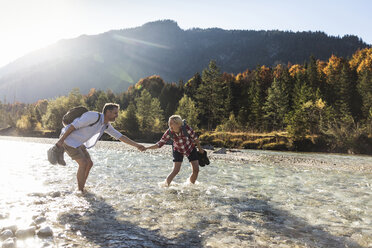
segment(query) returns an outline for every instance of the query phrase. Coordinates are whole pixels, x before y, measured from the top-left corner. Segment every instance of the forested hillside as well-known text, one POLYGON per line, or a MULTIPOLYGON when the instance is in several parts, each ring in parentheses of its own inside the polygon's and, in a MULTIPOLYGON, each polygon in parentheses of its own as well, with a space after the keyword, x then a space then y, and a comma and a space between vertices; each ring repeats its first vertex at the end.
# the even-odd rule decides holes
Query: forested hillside
MULTIPOLYGON (((61 96, 51 100, 41 100, 34 104, 14 103, 0 103, 1 127, 5 128, 10 126, 17 127, 20 133, 26 133, 49 130, 58 132, 62 126, 61 121, 62 115, 74 106, 83 105, 92 110, 100 111, 106 102, 115 102, 121 104, 121 113, 114 126, 131 137, 151 137, 165 131, 168 117, 175 113, 180 114, 194 128, 201 131, 204 136, 204 141, 221 145, 249 148, 258 148, 257 144, 249 140, 233 141, 233 133, 262 133, 275 132, 275 145, 288 147, 288 142, 297 142, 307 139, 329 151, 364 153, 371 153, 372 149, 372 48, 357 51, 349 58, 333 56, 324 61, 311 57, 304 64, 280 64, 273 67, 259 66, 252 70, 246 70, 237 74, 222 72, 216 61, 211 61, 201 74, 197 72, 185 83, 167 83, 159 76, 154 75, 140 80, 133 86, 120 93, 91 89, 88 94, 81 94, 78 89, 71 91, 68 96, 61 96), (224 132, 224 136, 217 141, 212 137, 206 137, 208 131, 224 132), (284 133, 282 138, 280 133, 284 133)), ((263 139, 260 144, 260 148, 265 148, 263 139)))
POLYGON ((86 35, 73 39, 60 41, 50 46, 27 55, 0 69, 0 99, 4 102, 12 103, 16 101, 30 103, 42 99, 47 99, 67 94, 74 88, 79 88, 82 94, 87 94, 91 88, 105 91, 109 89, 116 93, 124 91, 141 79, 153 75, 158 75, 167 82, 177 82, 181 80, 185 82, 197 72, 201 72, 208 65, 210 60, 215 60, 221 70, 228 73, 237 74, 247 69, 252 70, 261 65, 274 68, 278 64, 303 64, 312 55, 319 60, 326 60, 332 55, 348 58, 358 49, 365 49, 368 45, 355 36, 333 37, 321 32, 292 32, 276 31, 226 30, 216 28, 181 30, 175 21, 166 20, 148 23, 136 28, 110 31, 99 35, 86 35))

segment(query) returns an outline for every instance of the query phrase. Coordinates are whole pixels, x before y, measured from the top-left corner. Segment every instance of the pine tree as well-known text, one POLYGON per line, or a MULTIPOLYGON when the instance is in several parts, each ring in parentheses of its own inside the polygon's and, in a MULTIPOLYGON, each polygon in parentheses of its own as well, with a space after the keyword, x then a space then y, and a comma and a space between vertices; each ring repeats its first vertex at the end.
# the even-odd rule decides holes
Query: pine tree
POLYGON ((183 98, 181 98, 178 105, 178 110, 177 108, 176 114, 180 115, 182 118, 186 119, 188 124, 193 128, 195 129, 197 128, 199 123, 198 114, 198 110, 195 103, 191 98, 186 95, 184 95, 183 98))
POLYGON ((199 87, 202 83, 202 79, 199 73, 196 73, 184 86, 184 88, 185 94, 193 100, 195 101, 196 99, 197 92, 199 87))
POLYGON ((268 125, 268 130, 280 130, 284 128, 284 120, 285 116, 289 111, 289 95, 286 91, 285 85, 281 82, 275 79, 272 85, 268 91, 268 96, 266 102, 264 106, 265 116, 264 116, 267 127, 268 125))
POLYGON ((219 68, 217 67, 216 62, 212 60, 209 64, 208 68, 203 70, 202 77, 203 83, 199 86, 197 95, 196 97, 198 101, 198 107, 200 111, 202 117, 203 123, 207 123, 208 131, 215 127, 218 123, 218 121, 222 120, 223 115, 224 101, 223 83, 221 79, 221 73, 219 68))
POLYGON ((163 131, 165 124, 163 113, 163 111, 160 105, 160 101, 156 98, 152 98, 149 92, 145 89, 143 89, 140 97, 136 100, 137 108, 137 117, 139 122, 140 130, 143 133, 159 132, 163 131))
POLYGON ((129 135, 134 136, 138 135, 139 131, 139 125, 138 120, 136 114, 136 110, 135 106, 132 102, 125 111, 120 111, 120 113, 118 119, 114 122, 115 128, 122 130, 128 133, 129 135))
POLYGON ((152 97, 149 92, 146 89, 142 90, 141 95, 136 101, 137 112, 137 116, 139 123, 140 131, 144 133, 145 133, 149 132, 152 128, 151 117, 151 111, 150 113, 152 97))
POLYGON ((365 71, 364 71, 360 77, 360 80, 358 84, 358 91, 362 98, 362 102, 361 111, 362 109, 363 118, 367 119, 371 117, 372 109, 372 72, 367 70, 365 71))
POLYGON ((318 74, 318 71, 316 61, 314 57, 312 55, 308 64, 307 66, 306 73, 306 74, 308 85, 314 90, 318 90, 316 89, 320 88, 320 78, 318 74))
POLYGON ((150 118, 152 125, 151 131, 155 133, 158 133, 163 131, 165 127, 165 123, 164 118, 163 111, 160 105, 160 101, 156 98, 152 98, 150 108, 150 118))
POLYGON ((352 86, 352 82, 350 69, 348 65, 348 63, 344 63, 344 64, 341 71, 340 80, 338 84, 336 85, 337 91, 337 99, 335 103, 336 109, 340 115, 341 116, 346 116, 351 114, 351 104, 352 86))

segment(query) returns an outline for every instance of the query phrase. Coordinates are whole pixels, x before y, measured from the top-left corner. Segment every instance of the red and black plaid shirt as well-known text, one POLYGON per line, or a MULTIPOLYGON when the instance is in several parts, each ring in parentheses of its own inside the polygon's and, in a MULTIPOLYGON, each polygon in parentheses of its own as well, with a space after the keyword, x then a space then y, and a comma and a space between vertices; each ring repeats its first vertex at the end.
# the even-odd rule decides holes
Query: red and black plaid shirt
POLYGON ((185 134, 184 135, 183 130, 181 127, 181 132, 179 135, 173 132, 169 129, 165 132, 160 140, 156 143, 159 147, 159 148, 166 144, 169 139, 171 138, 170 133, 172 133, 173 139, 173 149, 184 155, 189 156, 192 150, 194 149, 195 145, 192 141, 197 139, 197 137, 194 131, 187 125, 185 127, 188 134, 189 134, 190 138, 185 134))

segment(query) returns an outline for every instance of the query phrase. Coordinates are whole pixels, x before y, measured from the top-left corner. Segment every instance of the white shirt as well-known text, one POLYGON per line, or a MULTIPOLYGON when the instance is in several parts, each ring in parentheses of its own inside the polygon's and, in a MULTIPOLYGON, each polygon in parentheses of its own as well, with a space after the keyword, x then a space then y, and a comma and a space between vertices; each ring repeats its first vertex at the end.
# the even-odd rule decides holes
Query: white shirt
POLYGON ((80 117, 75 119, 73 122, 62 129, 61 134, 62 136, 66 132, 70 125, 74 126, 76 130, 75 130, 66 138, 64 142, 69 146, 76 148, 84 144, 86 148, 90 148, 94 146, 97 142, 104 132, 108 134, 114 138, 118 140, 123 136, 120 132, 113 128, 111 124, 104 124, 104 114, 92 111, 89 111, 85 113, 80 117), (98 118, 98 114, 100 117, 99 121, 95 124, 91 126, 90 125, 96 122, 98 118))

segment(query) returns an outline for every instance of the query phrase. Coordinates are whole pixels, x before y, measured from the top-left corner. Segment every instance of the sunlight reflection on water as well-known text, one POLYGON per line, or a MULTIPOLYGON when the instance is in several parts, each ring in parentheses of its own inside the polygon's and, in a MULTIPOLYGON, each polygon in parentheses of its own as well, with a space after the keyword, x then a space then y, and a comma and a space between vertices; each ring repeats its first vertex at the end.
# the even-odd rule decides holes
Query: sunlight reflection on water
POLYGON ((224 161, 213 161, 211 165, 201 168, 197 185, 191 185, 186 182, 191 170, 187 162, 183 164, 180 173, 170 188, 163 187, 162 183, 172 167, 171 159, 168 155, 144 153, 129 150, 95 149, 90 150, 92 158, 95 163, 87 183, 88 193, 83 196, 75 191, 76 183, 75 175, 77 167, 66 155, 67 166, 50 165, 46 158, 46 152, 50 145, 46 144, 0 140, 0 149, 2 153, 0 160, 0 217, 0 228, 9 225, 28 226, 32 221, 32 216, 41 214, 47 218, 46 224, 53 228, 54 234, 52 238, 42 239, 35 237, 17 241, 17 247, 40 247, 45 243, 55 247, 74 245, 78 247, 161 247, 165 246, 178 247, 246 247, 254 246, 313 247, 367 247, 372 244, 372 206, 371 187, 372 175, 368 174, 332 171, 308 170, 295 168, 282 168, 261 164, 228 163, 224 161))

